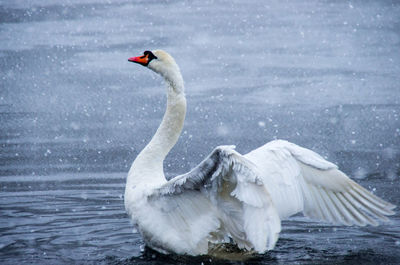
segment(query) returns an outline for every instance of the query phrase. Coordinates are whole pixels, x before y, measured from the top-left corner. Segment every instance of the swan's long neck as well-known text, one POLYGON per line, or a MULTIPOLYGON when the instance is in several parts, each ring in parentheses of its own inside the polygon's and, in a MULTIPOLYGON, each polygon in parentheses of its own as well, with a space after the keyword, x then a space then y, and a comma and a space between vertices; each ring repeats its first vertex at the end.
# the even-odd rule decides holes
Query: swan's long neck
POLYGON ((183 127, 186 111, 186 99, 183 90, 183 80, 178 68, 177 70, 171 72, 163 75, 167 85, 167 108, 161 123, 155 134, 151 140, 147 145, 140 153, 135 160, 128 175, 128 184, 135 185, 142 183, 161 183, 166 181, 163 171, 163 161, 169 152, 176 143, 181 133, 183 127))

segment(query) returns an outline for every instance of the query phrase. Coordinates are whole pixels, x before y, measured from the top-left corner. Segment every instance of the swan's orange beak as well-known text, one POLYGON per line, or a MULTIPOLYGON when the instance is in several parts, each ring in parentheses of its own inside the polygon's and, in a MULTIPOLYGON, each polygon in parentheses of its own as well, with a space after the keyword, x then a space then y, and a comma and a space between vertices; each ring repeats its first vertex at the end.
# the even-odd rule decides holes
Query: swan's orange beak
POLYGON ((138 57, 132 57, 128 59, 128 61, 138 63, 144 66, 147 66, 149 62, 148 55, 149 54, 138 57))

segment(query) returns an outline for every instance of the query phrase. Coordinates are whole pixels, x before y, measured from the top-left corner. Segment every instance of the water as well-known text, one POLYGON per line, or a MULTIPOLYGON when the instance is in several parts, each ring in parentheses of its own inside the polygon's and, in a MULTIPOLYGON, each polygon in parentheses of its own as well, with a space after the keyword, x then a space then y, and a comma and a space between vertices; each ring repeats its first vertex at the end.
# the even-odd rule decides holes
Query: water
MULTIPOLYGON (((31 263, 36 264, 112 264, 211 263, 208 257, 192 258, 177 256, 163 256, 148 250, 142 252, 143 242, 131 225, 123 209, 123 193, 126 174, 135 156, 148 142, 159 123, 165 107, 164 91, 159 77, 148 70, 127 62, 127 58, 141 54, 144 50, 162 48, 173 54, 180 66, 185 80, 188 100, 187 121, 180 141, 165 162, 168 177, 188 170, 202 160, 217 144, 236 144, 238 151, 245 153, 272 139, 286 139, 319 152, 374 193, 395 204, 400 205, 399 179, 400 171, 400 52, 400 4, 392 1, 268 1, 165 1, 71 1, 0 1, 0 198, 0 261, 5 264, 31 263)), ((281 237, 274 251, 254 258, 253 263, 400 263, 400 216, 397 212, 390 222, 378 227, 339 227, 311 222, 299 215, 284 223, 281 237)))

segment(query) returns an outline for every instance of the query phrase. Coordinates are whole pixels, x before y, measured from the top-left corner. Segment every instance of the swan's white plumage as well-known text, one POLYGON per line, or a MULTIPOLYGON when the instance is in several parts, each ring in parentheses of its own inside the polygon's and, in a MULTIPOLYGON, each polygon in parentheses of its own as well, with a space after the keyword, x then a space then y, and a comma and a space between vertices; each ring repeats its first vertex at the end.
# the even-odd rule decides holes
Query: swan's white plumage
POLYGON ((125 193, 125 205, 127 212, 138 227, 144 239, 149 246, 161 252, 195 255, 206 254, 210 251, 210 246, 220 243, 235 243, 240 248, 261 253, 274 248, 281 229, 281 220, 302 211, 308 217, 329 222, 348 225, 378 225, 377 220, 387 220, 386 215, 391 215, 395 206, 375 196, 351 180, 334 165, 312 151, 282 140, 273 141, 243 156, 234 150, 234 146, 219 146, 203 161, 191 171, 167 181, 163 172, 163 160, 177 140, 182 129, 186 110, 186 101, 184 96, 183 81, 179 68, 172 57, 164 51, 157 50, 153 54, 158 58, 149 62, 148 67, 163 76, 167 84, 167 109, 162 122, 153 138, 135 160, 128 175, 125 193))
POLYGON ((302 212, 307 216, 316 219, 338 224, 353 225, 378 225, 375 219, 388 220, 385 216, 395 214, 392 210, 395 206, 380 199, 372 194, 350 179, 333 164, 327 161, 313 151, 301 147, 286 141, 279 140, 268 143, 244 156, 257 165, 262 174, 265 185, 273 187, 270 191, 274 204, 277 208, 281 218, 284 219, 298 212, 302 212), (290 200, 288 200, 288 194, 290 194, 290 200))
MULTIPOLYGON (((237 242, 239 246, 248 250, 254 250, 262 252, 273 248, 280 232, 280 219, 268 193, 257 174, 253 164, 230 147, 220 145, 207 158, 189 173, 176 177, 153 191, 148 200, 157 208, 183 207, 188 210, 179 216, 172 210, 168 211, 168 215, 174 215, 175 223, 180 230, 182 236, 189 236, 194 243, 199 242, 204 239, 220 243, 229 242, 228 234, 237 242), (209 222, 205 223, 199 223, 198 227, 193 225, 200 215, 209 222), (197 210, 205 205, 204 212, 197 210), (196 230, 206 231, 206 234, 200 233, 196 230), (215 234, 207 238, 208 233, 215 234)), ((182 253, 193 254, 203 254, 208 252, 208 244, 206 249, 194 248, 192 252, 187 251, 182 253)), ((170 240, 162 244, 171 244, 170 240)), ((169 222, 161 222, 165 226, 169 222)))

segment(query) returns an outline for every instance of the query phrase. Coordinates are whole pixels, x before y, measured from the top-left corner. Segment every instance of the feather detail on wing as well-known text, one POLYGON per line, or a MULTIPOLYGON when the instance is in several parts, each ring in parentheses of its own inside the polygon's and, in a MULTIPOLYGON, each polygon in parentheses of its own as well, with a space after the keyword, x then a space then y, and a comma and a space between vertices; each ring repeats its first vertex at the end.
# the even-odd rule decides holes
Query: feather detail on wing
POLYGON ((386 216, 394 214, 393 210, 395 206, 379 198, 368 191, 349 178, 334 165, 312 151, 282 140, 278 140, 268 143, 244 156, 257 165, 263 177, 263 181, 272 197, 273 202, 276 206, 282 219, 301 211, 308 217, 339 224, 364 226, 368 224, 376 226, 378 220, 387 221, 386 216))
MULTIPOLYGON (((164 212, 175 219, 185 219, 188 224, 183 224, 179 221, 181 229, 202 230, 211 234, 210 240, 215 243, 229 242, 229 238, 233 239, 239 247, 249 250, 254 250, 261 253, 273 248, 277 240, 281 228, 278 214, 267 191, 264 186, 255 166, 241 155, 233 150, 234 146, 219 146, 208 157, 189 173, 175 177, 161 187, 155 190, 148 200, 154 205, 160 205, 164 212), (201 227, 187 227, 193 220, 201 217, 201 213, 191 214, 185 213, 178 216, 176 212, 167 208, 169 204, 194 208, 198 201, 190 199, 191 196, 203 196, 212 206, 209 211, 219 220, 219 227, 201 224, 201 227), (164 202, 167 206, 161 206, 164 202)), ((204 234, 199 234, 198 238, 204 238, 204 234)))

